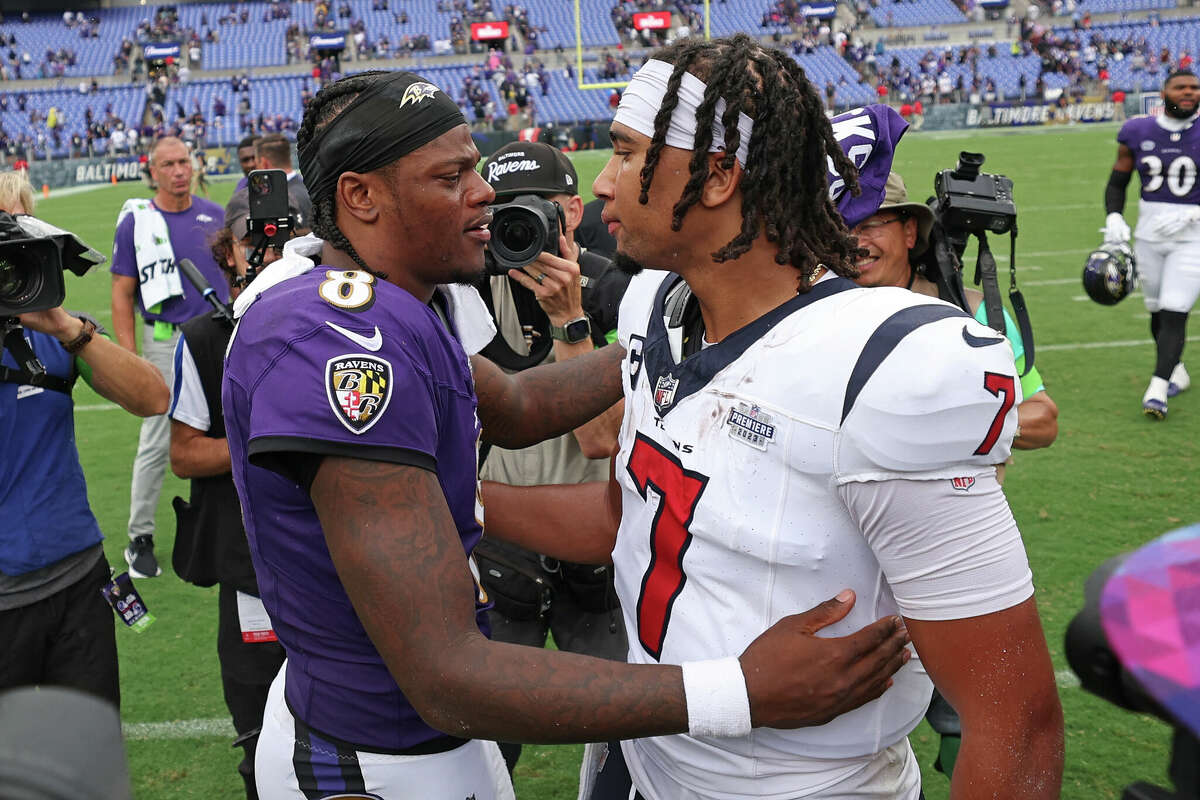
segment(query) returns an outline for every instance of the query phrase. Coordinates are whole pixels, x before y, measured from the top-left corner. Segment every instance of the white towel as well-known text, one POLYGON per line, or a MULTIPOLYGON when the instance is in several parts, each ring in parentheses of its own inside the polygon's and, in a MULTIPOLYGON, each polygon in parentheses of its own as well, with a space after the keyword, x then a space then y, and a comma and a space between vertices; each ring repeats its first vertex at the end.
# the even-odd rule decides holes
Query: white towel
POLYGON ((163 301, 184 294, 165 220, 148 199, 136 198, 125 202, 118 216, 117 225, 129 214, 134 215, 134 245, 141 301, 146 310, 151 311, 163 301))
MULTIPOLYGON (((325 241, 312 234, 290 240, 285 244, 283 256, 265 267, 241 293, 234 302, 234 316, 239 319, 261 293, 280 283, 308 272, 317 265, 312 256, 319 256, 325 241)), ((446 299, 450 317, 458 334, 459 341, 468 356, 476 354, 494 338, 496 329, 487 308, 475 287, 458 284, 444 284, 437 287, 446 299)))

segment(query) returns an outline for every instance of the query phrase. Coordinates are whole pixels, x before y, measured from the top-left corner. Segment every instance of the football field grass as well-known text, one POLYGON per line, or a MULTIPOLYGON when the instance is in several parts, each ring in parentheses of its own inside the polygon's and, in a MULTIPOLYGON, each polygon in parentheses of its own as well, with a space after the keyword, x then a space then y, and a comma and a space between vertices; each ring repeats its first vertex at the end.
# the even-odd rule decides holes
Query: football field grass
MULTIPOLYGON (((1156 424, 1140 415, 1140 399, 1155 361, 1140 295, 1108 309, 1088 301, 1078 280, 1085 256, 1098 242, 1103 215, 1102 194, 1115 154, 1113 125, 979 134, 912 134, 900 145, 896 163, 915 200, 931 195, 935 171, 954 166, 959 150, 981 151, 988 157, 984 169, 1012 177, 1019 214, 1018 279, 1028 302, 1036 335, 1036 362, 1060 411, 1058 441, 1047 450, 1018 453, 1004 485, 1030 553, 1042 618, 1059 681, 1066 722, 1066 774, 1062 797, 1083 800, 1119 797, 1122 787, 1137 780, 1165 781, 1170 732, 1161 722, 1119 710, 1074 686, 1061 648, 1065 627, 1081 605, 1083 580, 1103 560, 1143 544, 1170 529, 1200 520, 1200 497, 1194 472, 1200 431, 1200 390, 1172 399, 1170 420, 1156 424)), ((215 649, 217 589, 198 589, 176 579, 169 566, 174 527, 169 498, 188 493, 185 483, 168 474, 160 505, 156 542, 164 576, 137 584, 157 622, 142 634, 118 629, 127 750, 138 800, 240 797, 241 786, 220 686, 215 649)), ((75 394, 78 446, 110 562, 122 570, 130 475, 139 422, 98 397, 81 383, 75 394)), ((51 196, 39 204, 38 215, 76 232, 99 250, 110 254, 115 219, 123 198, 147 194, 140 185, 130 184, 51 196)), ((579 747, 527 747, 517 772, 517 796, 537 800, 575 797, 579 747)), ((102 267, 81 278, 68 277, 68 308, 90 311, 108 325, 110 275, 102 267)), ((911 737, 925 773, 928 800, 947 797, 947 780, 929 769, 937 742, 924 724, 911 737)), ((576 153, 582 184, 587 188, 608 153, 576 153)), ((1004 289, 1007 285, 1007 242, 993 239, 1004 289)), ((214 184, 211 199, 224 204, 233 183, 214 184)), ((1130 193, 1131 225, 1137 200, 1130 193)))

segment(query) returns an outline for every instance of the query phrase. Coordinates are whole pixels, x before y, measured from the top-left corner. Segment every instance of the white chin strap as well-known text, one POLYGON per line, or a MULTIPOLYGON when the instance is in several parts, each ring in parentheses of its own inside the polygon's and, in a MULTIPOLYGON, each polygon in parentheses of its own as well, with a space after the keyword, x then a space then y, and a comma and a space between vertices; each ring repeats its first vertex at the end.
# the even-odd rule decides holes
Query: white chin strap
MULTIPOLYGON (((651 138, 654 136, 654 120, 662 104, 674 66, 651 58, 635 73, 622 96, 613 120, 651 138)), ((684 72, 678 91, 678 103, 673 113, 665 139, 666 145, 685 150, 694 150, 697 125, 696 111, 703 99, 707 85, 689 72, 684 72)), ((753 127, 753 120, 745 114, 739 112, 738 127, 740 139, 736 157, 744 169, 747 162, 749 144, 753 127)), ((723 126, 721 121, 726 109, 725 99, 717 99, 712 129, 713 134, 709 152, 726 152, 723 126)))

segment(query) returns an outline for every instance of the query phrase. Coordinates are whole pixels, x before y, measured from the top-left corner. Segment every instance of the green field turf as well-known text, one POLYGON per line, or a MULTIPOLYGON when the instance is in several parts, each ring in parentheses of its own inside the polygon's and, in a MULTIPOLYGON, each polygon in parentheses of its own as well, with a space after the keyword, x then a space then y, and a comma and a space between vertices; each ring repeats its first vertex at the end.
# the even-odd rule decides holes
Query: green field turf
MULTIPOLYGON (((1066 777, 1062 797, 1083 800, 1119 797, 1122 786, 1137 780, 1164 782, 1170 732, 1162 723, 1119 710, 1069 685, 1061 643, 1065 627, 1082 602, 1082 581, 1095 566, 1166 531, 1200 519, 1200 500, 1194 472, 1200 428, 1200 390, 1172 400, 1169 422, 1150 422, 1140 414, 1140 399, 1154 363, 1141 297, 1107 309, 1087 301, 1078 280, 1085 254, 1099 242, 1103 189, 1115 154, 1113 126, 1079 127, 992 134, 914 134, 899 147, 897 166, 917 200, 931 193, 934 172, 954 165, 959 149, 978 150, 988 155, 985 169, 1013 177, 1020 218, 1017 263, 1036 331, 1037 364, 1060 411, 1059 441, 1047 451, 1018 454, 1005 486, 1028 547, 1049 644, 1060 679, 1066 722, 1066 777)), ((157 621, 143 635, 118 630, 128 754, 138 800, 239 797, 241 784, 233 770, 238 758, 220 721, 225 717, 215 653, 216 590, 199 590, 178 580, 168 569, 174 526, 168 499, 187 490, 183 482, 169 475, 164 488, 156 540, 165 576, 137 583, 157 621)), ((106 535, 109 560, 122 568, 130 468, 136 444, 138 420, 111 407, 83 386, 76 392, 78 442, 94 508, 106 535)), ((114 221, 123 198, 143 193, 139 185, 118 185, 89 192, 50 197, 38 207, 42 217, 77 232, 101 251, 110 251, 114 221)), ((579 749, 571 747, 528 747, 517 772, 518 797, 545 800, 574 797, 579 749)), ((109 320, 109 275, 99 268, 83 278, 68 277, 68 305, 109 320)), ((937 742, 924 724, 912 737, 923 767, 930 765, 937 742)), ((607 153, 575 154, 585 188, 607 153)), ((927 770, 925 792, 929 800, 947 797, 947 780, 927 770)), ((212 199, 224 203, 233 184, 215 184, 212 199)), ((1007 243, 993 242, 1002 270, 1007 266, 1007 243)))

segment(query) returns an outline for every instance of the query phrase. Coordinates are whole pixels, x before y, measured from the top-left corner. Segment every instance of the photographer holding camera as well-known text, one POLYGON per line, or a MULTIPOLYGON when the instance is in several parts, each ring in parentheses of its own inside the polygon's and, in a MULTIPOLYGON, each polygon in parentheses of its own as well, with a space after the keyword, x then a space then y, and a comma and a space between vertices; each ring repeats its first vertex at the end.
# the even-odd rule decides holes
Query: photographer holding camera
MULTIPOLYGON (((575 167, 561 151, 546 143, 514 142, 497 151, 483 164, 483 176, 496 192, 491 240, 486 258, 488 274, 479 288, 499 333, 481 353, 510 372, 575 357, 607 343, 607 335, 616 330, 616 312, 629 279, 606 258, 586 251, 575 242, 574 234, 584 216, 575 167)), ((514 545, 485 537, 476 550, 483 586, 496 604, 489 614, 495 641, 542 647, 552 632, 558 649, 623 661, 628 649, 609 566, 561 562, 514 545)), ((493 447, 481 453, 480 478, 515 485, 568 484, 607 479, 620 418, 620 405, 571 432, 519 451, 493 447)), ((520 744, 500 744, 510 773, 522 752, 520 744)))
MULTIPOLYGON (((927 205, 909 201, 903 179, 894 172, 888 175, 884 201, 876 213, 851 229, 863 251, 856 265, 861 273, 855 282, 864 287, 896 286, 955 303, 929 274, 922 259, 929 247, 935 215, 927 205)), ((1005 310, 1005 334, 1013 348, 1016 365, 1020 380, 1023 400, 1018 407, 1018 423, 1013 445, 1016 449, 1035 449, 1050 446, 1057 436, 1057 406, 1048 394, 1036 366, 1025 372, 1024 346, 1018 327, 1005 310)), ((965 295, 971 311, 979 321, 987 323, 983 292, 967 288, 965 295)), ((1003 465, 999 465, 999 477, 1003 479, 1003 465)))
POLYGON ((101 543, 104 538, 88 503, 86 483, 76 447, 71 391, 80 376, 99 394, 140 417, 164 413, 170 392, 155 366, 109 340, 94 318, 67 313, 62 307, 64 265, 79 275, 104 258, 66 233, 24 215, 33 210, 33 192, 25 176, 10 171, 0 175, 0 232, 5 240, 0 253, 0 321, 4 321, 4 348, 0 355, 0 505, 0 634, 7 647, 0 664, 0 689, 21 685, 48 684, 75 687, 120 705, 118 665, 112 612, 100 593, 111 574, 101 543), (53 248, 40 243, 54 240, 53 248))
MULTIPOLYGON (((175 356, 175 371, 171 405, 170 462, 173 473, 191 482, 190 502, 174 500, 178 523, 173 564, 180 577, 199 586, 219 585, 217 651, 225 700, 244 756, 237 769, 244 782, 247 800, 257 800, 254 773, 254 758, 269 688, 285 658, 263 607, 234 486, 220 395, 224 368, 223 359, 232 331, 232 321, 219 313, 203 313, 182 324, 175 356)), ((225 210, 224 226, 212 241, 212 255, 227 277, 231 300, 250 282, 250 258, 266 234, 251 230, 254 214, 251 193, 260 183, 251 179, 249 188, 235 192, 225 210)), ((265 185, 286 195, 287 214, 292 223, 278 238, 264 242, 261 267, 278 259, 284 242, 305 222, 300 199, 280 174, 277 183, 265 185)))

